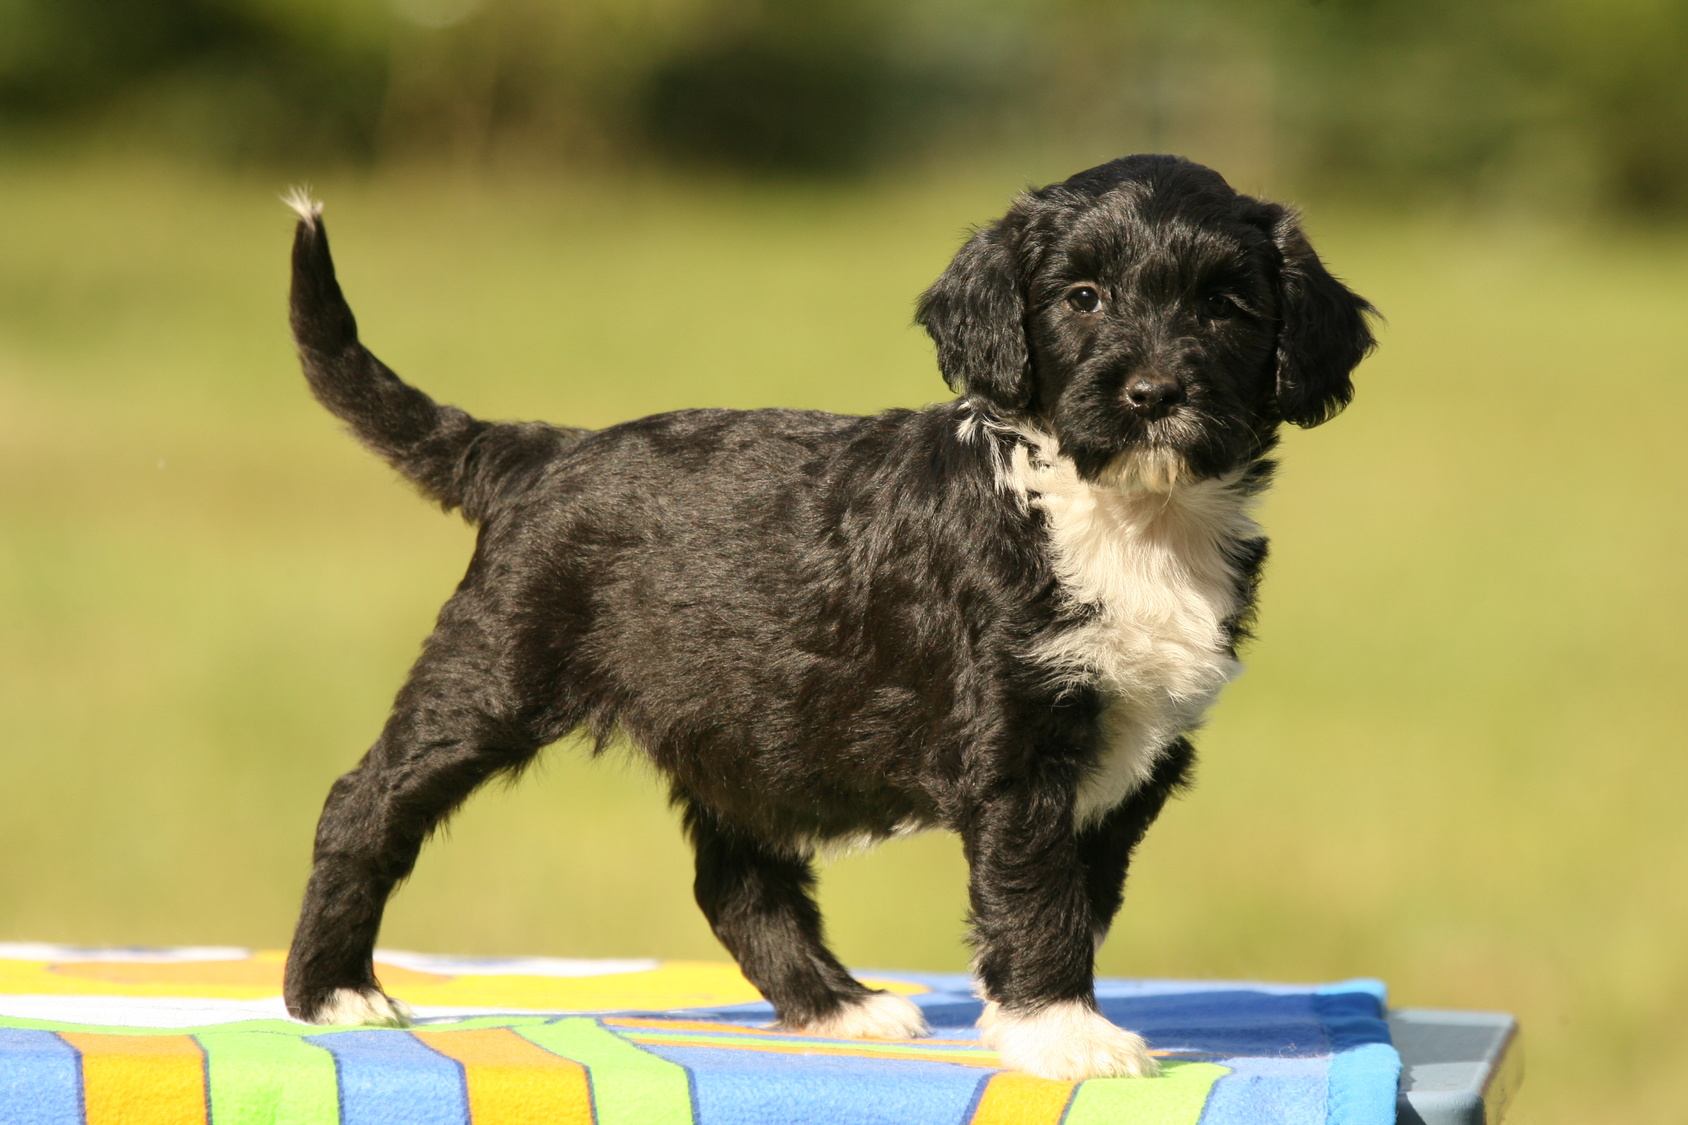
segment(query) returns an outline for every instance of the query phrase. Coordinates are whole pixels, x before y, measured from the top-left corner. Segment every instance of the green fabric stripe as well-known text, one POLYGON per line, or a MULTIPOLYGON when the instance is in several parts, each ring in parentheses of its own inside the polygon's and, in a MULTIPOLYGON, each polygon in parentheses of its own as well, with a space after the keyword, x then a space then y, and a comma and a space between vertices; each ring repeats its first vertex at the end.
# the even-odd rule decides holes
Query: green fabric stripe
POLYGON ((329 1052, 294 1035, 248 1030, 211 1030, 195 1034, 207 1058, 211 1125, 339 1125, 338 1083, 334 1059, 329 1052))
POLYGON ((685 1068, 648 1052, 600 1025, 595 1019, 580 1017, 517 1028, 517 1033, 540 1047, 587 1066, 590 1075, 597 1125, 693 1125, 692 1104, 689 1076, 685 1068))
POLYGON ((1230 1072, 1229 1068, 1214 1063, 1177 1061, 1162 1059, 1160 1076, 1153 1079, 1092 1079, 1080 1084, 1061 1125, 1112 1125, 1128 1120, 1134 1125, 1197 1125, 1212 1087, 1217 1080, 1230 1072))

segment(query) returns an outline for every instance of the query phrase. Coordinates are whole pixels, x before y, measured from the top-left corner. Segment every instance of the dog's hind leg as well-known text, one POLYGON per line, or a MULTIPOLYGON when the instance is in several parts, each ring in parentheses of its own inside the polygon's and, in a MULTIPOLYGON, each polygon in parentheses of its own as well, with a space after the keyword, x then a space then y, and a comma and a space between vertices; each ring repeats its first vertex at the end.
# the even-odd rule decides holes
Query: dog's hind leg
POLYGON ((713 930, 747 977, 773 1005, 782 1028, 836 1038, 900 1039, 925 1035, 927 1027, 918 1007, 902 996, 866 988, 849 974, 824 945, 820 912, 812 897, 814 877, 810 860, 771 846, 720 823, 709 811, 688 803, 685 822, 696 851, 695 897, 713 930))
POLYGON ((409 1013, 383 994, 374 974, 372 955, 386 901, 398 883, 409 875, 423 841, 477 786, 496 774, 518 770, 530 760, 542 743, 509 718, 515 707, 501 688, 484 626, 464 605, 461 592, 442 611, 440 623, 400 693, 380 737, 358 766, 333 784, 317 827, 312 870, 286 969, 285 998, 289 1013, 308 1022, 404 1025, 409 1013))

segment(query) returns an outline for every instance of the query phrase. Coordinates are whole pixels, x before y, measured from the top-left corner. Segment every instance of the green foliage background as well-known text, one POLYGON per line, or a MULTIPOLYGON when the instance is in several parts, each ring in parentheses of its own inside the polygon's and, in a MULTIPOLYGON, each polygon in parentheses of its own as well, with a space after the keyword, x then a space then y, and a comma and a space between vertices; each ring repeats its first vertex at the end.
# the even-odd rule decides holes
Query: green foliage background
MULTIPOLYGON (((1214 164, 1244 188, 1305 202, 1326 259, 1390 318, 1349 413, 1286 443, 1284 474, 1264 513, 1274 544, 1258 641, 1203 737, 1199 786, 1151 832, 1101 969, 1112 974, 1315 980, 1376 974, 1400 1003, 1513 1010, 1524 1018, 1530 1073, 1513 1121, 1683 1121, 1678 1062, 1688 1051, 1688 844, 1682 655, 1688 271, 1684 202, 1683 4, 1642 2, 1080 4, 1077 0, 729 5, 699 0, 628 2, 197 0, 192 3, 0 3, 0 600, 0 940, 285 945, 322 794, 365 747, 471 545, 470 530, 423 505, 308 400, 285 337, 286 181, 317 179, 351 298, 373 348, 422 387, 481 414, 597 425, 680 406, 780 404, 862 412, 945 396, 910 307, 971 225, 999 212, 1013 191, 1135 148, 1174 149, 1214 164), (757 116, 779 89, 807 114, 757 116)), ((631 761, 596 763, 561 745, 519 787, 478 794, 394 903, 384 941, 399 948, 593 956, 720 957, 689 898, 687 856, 657 784, 631 761)), ((928 835, 831 865, 822 889, 839 950, 855 965, 963 968, 964 875, 954 840, 928 835)))
POLYGON ((0 0, 0 137, 26 144, 73 129, 134 138, 230 163, 488 158, 726 168, 806 177, 851 175, 1014 145, 1104 141, 1107 149, 1208 150, 1222 167, 1305 189, 1365 191, 1405 199, 1678 215, 1688 199, 1688 4, 1681 0, 880 0, 82 0, 0 0))

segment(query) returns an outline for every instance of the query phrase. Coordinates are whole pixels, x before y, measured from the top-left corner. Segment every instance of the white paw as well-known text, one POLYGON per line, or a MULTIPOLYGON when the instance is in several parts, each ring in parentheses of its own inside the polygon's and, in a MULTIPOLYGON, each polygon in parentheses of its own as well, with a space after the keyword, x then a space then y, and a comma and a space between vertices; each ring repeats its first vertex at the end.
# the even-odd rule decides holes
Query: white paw
POLYGON ((905 997, 884 991, 877 991, 846 1005, 832 1015, 789 1029, 828 1038, 871 1039, 905 1039, 916 1038, 929 1034, 926 1022, 919 1008, 905 997))
POLYGON ((1118 1027, 1080 1001, 1065 1001, 1028 1013, 1014 1012, 989 1001, 978 1021, 982 1043, 999 1051, 1004 1067, 1048 1079, 1078 1082, 1092 1077, 1153 1077, 1159 1070, 1142 1037, 1118 1027))
POLYGON ((323 1025, 364 1025, 402 1028, 413 1024, 413 1014, 407 1006, 386 996, 378 990, 359 990, 343 988, 334 991, 324 1005, 319 1008, 311 1022, 323 1025))

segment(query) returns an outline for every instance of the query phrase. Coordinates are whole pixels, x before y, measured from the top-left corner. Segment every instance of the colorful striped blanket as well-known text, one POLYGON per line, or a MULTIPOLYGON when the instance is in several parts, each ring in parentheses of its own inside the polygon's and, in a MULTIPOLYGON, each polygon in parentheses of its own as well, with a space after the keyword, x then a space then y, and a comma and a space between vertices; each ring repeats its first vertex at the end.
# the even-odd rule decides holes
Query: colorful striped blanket
POLYGON ((1062 1083, 1001 1070, 972 1027, 980 1007, 963 975, 867 972, 864 981, 908 996, 923 1008, 935 1032, 927 1039, 877 1042, 834 1040, 769 1030, 770 1010, 733 966, 713 963, 445 957, 382 951, 377 974, 420 1018, 413 1029, 323 1029, 287 1020, 279 999, 282 954, 231 949, 91 950, 0 944, 0 1123, 7 1125, 612 1125, 868 1125, 1103 1125, 1108 1122, 1171 1125, 1383 1125, 1394 1122, 1399 1059, 1388 1038, 1381 985, 1366 980, 1318 987, 1203 982, 1101 981, 1097 998, 1108 1017, 1145 1035, 1163 1063, 1161 1077, 1062 1083))

